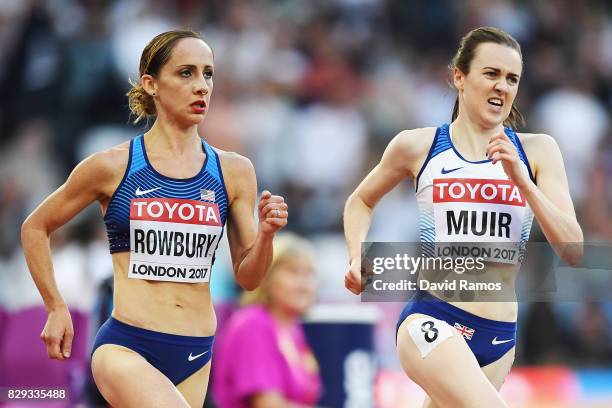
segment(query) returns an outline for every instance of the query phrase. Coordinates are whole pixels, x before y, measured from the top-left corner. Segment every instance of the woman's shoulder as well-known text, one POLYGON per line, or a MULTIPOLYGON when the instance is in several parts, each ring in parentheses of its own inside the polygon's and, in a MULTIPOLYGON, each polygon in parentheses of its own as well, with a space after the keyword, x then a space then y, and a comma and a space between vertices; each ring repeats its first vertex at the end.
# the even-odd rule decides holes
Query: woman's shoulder
POLYGON ((524 148, 538 148, 558 146, 556 142, 553 137, 547 134, 539 133, 516 133, 520 141, 524 148))
POLYGON ((403 145, 410 148, 415 149, 425 149, 430 147, 432 143, 438 128, 434 127, 426 127, 422 128, 408 129, 400 132, 393 138, 403 145))
POLYGON ((129 149, 130 143, 129 141, 95 153, 82 160, 74 169, 68 179, 68 182, 74 185, 85 186, 89 189, 96 189, 101 194, 105 194, 110 195, 119 180, 123 177, 129 158, 129 149))
POLYGON ((426 155, 432 145, 437 129, 434 127, 427 127, 425 128, 421 128, 405 130, 401 131, 394 137, 389 146, 393 149, 397 150, 404 155, 410 156, 411 159, 415 159, 422 155, 426 155))
POLYGON ((93 162, 102 169, 119 170, 125 170, 125 168, 129 159, 130 141, 126 141, 105 150, 100 151, 90 156, 93 162))
POLYGON ((223 173, 226 187, 231 204, 234 198, 238 195, 240 191, 253 191, 256 195, 256 179, 254 166, 249 159, 235 152, 226 151, 212 147, 218 155, 222 173, 223 173))
POLYGON ((552 153, 553 154, 560 151, 558 144, 553 137, 547 134, 539 133, 517 133, 517 135, 525 153, 530 161, 539 161, 540 159, 544 159, 552 153))
POLYGON ((399 166, 406 169, 409 174, 416 176, 418 170, 422 165, 433 143, 437 128, 431 127, 420 128, 401 131, 392 139, 387 148, 383 157, 383 162, 394 167, 399 166))
POLYGON ((240 154, 231 151, 227 151, 211 146, 217 154, 218 156, 224 173, 234 173, 237 175, 245 175, 249 173, 255 171, 252 162, 246 157, 240 154))

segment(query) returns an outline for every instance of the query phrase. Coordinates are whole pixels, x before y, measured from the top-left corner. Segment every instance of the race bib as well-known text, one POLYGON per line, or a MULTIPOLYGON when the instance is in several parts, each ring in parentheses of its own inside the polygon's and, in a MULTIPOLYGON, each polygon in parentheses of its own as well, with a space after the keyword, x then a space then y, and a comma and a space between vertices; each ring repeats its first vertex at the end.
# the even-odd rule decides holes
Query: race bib
POLYGON ((217 204, 193 200, 166 198, 143 198, 130 200, 130 260, 128 277, 138 279, 194 283, 209 282, 213 257, 222 233, 222 224, 217 204))
POLYGON ((453 336, 453 329, 449 324, 444 321, 430 317, 425 318, 418 318, 411 321, 407 324, 407 329, 412 339, 419 350, 422 358, 424 358, 439 345, 444 341, 453 336))
POLYGON ((436 256, 483 258, 484 261, 514 264, 519 262, 520 245, 523 226, 523 219, 527 210, 526 201, 518 188, 510 180, 490 179, 446 178, 448 179, 434 179, 433 190, 433 203, 435 224, 436 256))

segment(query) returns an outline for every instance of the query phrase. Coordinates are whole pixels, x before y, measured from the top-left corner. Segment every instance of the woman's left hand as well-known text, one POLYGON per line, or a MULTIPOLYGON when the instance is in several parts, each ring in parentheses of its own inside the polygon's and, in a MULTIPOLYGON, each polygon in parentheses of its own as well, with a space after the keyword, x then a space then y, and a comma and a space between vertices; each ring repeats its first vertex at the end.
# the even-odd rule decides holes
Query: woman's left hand
POLYGON ((504 132, 502 132, 490 138, 487 148, 487 157, 492 160, 492 164, 495 164, 501 161, 504 171, 513 183, 521 189, 529 183, 529 177, 524 167, 521 162, 518 152, 515 146, 509 138, 504 132))
POLYGON ((260 198, 258 206, 259 220, 259 228, 262 233, 273 234, 287 225, 288 211, 288 207, 282 196, 272 195, 269 191, 264 190, 260 198))

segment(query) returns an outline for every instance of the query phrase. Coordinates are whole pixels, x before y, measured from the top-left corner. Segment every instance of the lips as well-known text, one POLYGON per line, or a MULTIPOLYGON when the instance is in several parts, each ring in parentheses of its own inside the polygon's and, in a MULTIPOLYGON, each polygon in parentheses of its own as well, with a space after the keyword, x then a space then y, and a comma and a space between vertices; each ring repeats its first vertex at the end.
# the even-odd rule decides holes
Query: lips
POLYGON ((206 102, 203 100, 197 100, 190 105, 192 106, 196 106, 202 108, 206 108, 206 102))
POLYGON ((503 100, 499 98, 495 97, 491 98, 490 98, 486 101, 490 104, 496 107, 502 107, 504 104, 503 100))
POLYGON ((206 109, 206 102, 203 100, 199 100, 194 102, 190 105, 195 113, 203 113, 206 109))

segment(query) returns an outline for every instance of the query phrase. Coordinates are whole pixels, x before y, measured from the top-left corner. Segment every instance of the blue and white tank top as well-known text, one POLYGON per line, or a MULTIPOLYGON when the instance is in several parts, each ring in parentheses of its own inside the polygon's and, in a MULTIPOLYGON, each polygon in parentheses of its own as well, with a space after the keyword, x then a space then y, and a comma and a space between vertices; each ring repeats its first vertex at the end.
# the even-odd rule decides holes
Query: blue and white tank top
MULTIPOLYGON (((417 177, 416 186, 416 195, 419 209, 420 239, 422 243, 446 243, 455 249, 440 252, 438 244, 423 245, 424 254, 428 256, 445 255, 481 255, 486 261, 514 264, 521 262, 524 255, 525 244, 528 239, 533 218, 533 214, 525 198, 517 187, 504 172, 501 161, 492 166, 491 160, 473 161, 466 160, 456 149, 452 142, 449 125, 445 124, 438 128, 426 160, 417 177), (474 247, 480 248, 474 251, 474 247)), ((526 156, 518 137, 514 131, 506 127, 505 132, 516 147, 522 163, 532 180, 535 180, 526 156)))
POLYGON ((193 283, 208 282, 215 253, 222 236, 228 210, 228 199, 218 154, 202 139, 202 148, 207 156, 199 173, 191 178, 175 179, 160 174, 152 166, 147 157, 143 134, 131 140, 128 164, 123 178, 110 200, 104 219, 111 253, 130 251, 129 278, 193 283))

